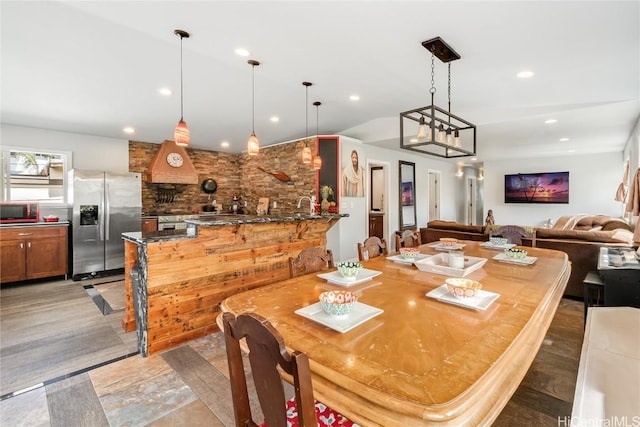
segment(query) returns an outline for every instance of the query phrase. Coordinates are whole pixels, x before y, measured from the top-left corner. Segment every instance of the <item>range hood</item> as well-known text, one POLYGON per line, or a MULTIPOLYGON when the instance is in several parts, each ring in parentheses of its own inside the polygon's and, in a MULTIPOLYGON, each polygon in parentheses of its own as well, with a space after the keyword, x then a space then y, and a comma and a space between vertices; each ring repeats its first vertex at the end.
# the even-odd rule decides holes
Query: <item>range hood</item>
POLYGON ((157 151, 145 173, 145 181, 149 183, 198 184, 199 180, 198 174, 184 147, 176 145, 174 141, 165 140, 157 151))

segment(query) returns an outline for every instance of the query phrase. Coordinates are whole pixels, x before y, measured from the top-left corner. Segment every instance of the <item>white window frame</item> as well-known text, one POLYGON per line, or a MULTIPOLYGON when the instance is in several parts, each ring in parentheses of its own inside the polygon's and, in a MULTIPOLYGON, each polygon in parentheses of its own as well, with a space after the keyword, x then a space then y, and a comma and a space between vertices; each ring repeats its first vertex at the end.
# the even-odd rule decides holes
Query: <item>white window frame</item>
POLYGON ((55 207, 66 206, 68 201, 68 185, 67 178, 68 172, 73 164, 71 151, 59 150, 47 148, 35 148, 15 146, 7 146, 3 145, 0 151, 0 160, 2 163, 0 166, 0 201, 12 201, 10 198, 11 181, 10 172, 10 157, 12 152, 21 152, 57 155, 61 157, 63 166, 62 176, 63 184, 63 193, 62 202, 58 201, 37 200, 41 205, 45 205, 49 207, 55 207))

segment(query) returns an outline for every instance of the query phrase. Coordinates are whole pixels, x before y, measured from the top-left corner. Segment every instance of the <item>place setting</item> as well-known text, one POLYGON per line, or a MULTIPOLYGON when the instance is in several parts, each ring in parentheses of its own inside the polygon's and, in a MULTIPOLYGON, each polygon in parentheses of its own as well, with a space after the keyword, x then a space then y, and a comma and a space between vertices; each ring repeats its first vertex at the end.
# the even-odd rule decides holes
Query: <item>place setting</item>
POLYGON ((458 239, 454 238, 440 238, 437 243, 428 245, 431 248, 441 251, 449 251, 458 250, 463 248, 467 245, 458 242, 458 239))
POLYGON ((444 284, 428 292, 426 296, 440 301, 476 310, 486 311, 494 301, 500 297, 499 294, 483 290, 480 282, 471 279, 458 277, 452 277, 446 279, 444 284))
POLYGON ((317 277, 324 279, 329 283, 336 285, 348 287, 354 285, 362 283, 382 274, 383 272, 364 268, 360 262, 350 261, 342 261, 337 263, 336 264, 337 270, 318 274, 317 277))
POLYGON ((414 263, 415 261, 427 258, 433 255, 424 254, 420 253, 420 249, 416 247, 403 247, 399 249, 399 254, 393 255, 385 258, 396 263, 410 265, 414 263))
POLYGON ((531 265, 535 263, 538 257, 528 256, 527 250, 521 248, 513 247, 514 248, 505 249, 503 253, 497 254, 492 258, 495 260, 501 262, 523 265, 531 265))
POLYGON ((330 328, 341 333, 344 333, 383 313, 382 309, 358 302, 358 293, 344 290, 323 291, 319 296, 319 301, 313 304, 295 311, 295 313, 306 318, 330 328))
POLYGON ((515 247, 516 245, 512 243, 509 243, 507 238, 497 237, 491 237, 489 241, 481 243, 480 246, 487 249, 495 249, 500 250, 509 249, 515 247))

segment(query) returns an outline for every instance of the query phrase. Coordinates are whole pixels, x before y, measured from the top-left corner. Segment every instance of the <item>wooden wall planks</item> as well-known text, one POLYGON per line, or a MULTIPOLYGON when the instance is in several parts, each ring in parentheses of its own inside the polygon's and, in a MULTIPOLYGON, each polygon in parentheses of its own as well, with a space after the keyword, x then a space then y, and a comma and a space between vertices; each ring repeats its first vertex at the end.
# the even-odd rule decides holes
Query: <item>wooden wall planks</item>
MULTIPOLYGON (((147 341, 149 354, 168 349, 189 340, 203 336, 218 330, 215 320, 219 313, 219 304, 226 298, 239 292, 289 278, 288 258, 297 256, 302 249, 312 247, 326 248, 326 232, 338 219, 320 219, 279 222, 254 223, 208 227, 200 225, 197 238, 146 243, 147 313, 147 341)), ((123 322, 125 328, 135 329, 135 319, 129 283, 125 283, 128 301, 123 322)), ((126 242, 126 279, 137 258, 138 245, 126 242)))

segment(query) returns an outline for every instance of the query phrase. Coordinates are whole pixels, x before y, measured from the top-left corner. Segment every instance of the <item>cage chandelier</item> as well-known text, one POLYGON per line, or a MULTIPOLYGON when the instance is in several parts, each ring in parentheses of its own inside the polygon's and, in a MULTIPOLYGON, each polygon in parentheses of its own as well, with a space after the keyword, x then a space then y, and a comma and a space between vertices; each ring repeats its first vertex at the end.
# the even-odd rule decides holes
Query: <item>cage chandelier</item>
POLYGON ((439 37, 431 39, 421 43, 431 54, 431 105, 406 111, 400 113, 400 148, 435 156, 446 158, 467 157, 476 155, 476 126, 469 122, 451 113, 451 62, 461 58, 446 42, 439 37), (436 56, 442 62, 448 64, 448 109, 446 110, 435 105, 435 96, 436 90, 434 80, 435 60, 436 56))

